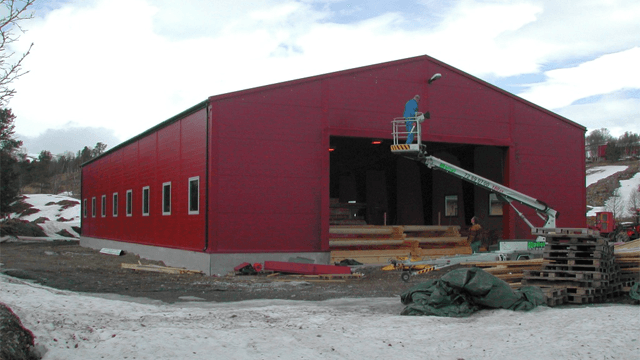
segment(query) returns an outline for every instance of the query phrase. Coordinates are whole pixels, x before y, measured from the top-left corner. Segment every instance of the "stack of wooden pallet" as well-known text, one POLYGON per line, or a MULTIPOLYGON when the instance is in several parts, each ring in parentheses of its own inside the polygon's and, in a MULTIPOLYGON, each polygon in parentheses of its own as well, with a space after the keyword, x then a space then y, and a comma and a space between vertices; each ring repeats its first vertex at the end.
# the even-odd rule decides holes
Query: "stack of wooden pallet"
POLYGON ((614 246, 614 254, 616 263, 620 266, 620 280, 623 292, 628 292, 632 286, 640 281, 640 239, 628 243, 614 246))
POLYGON ((415 260, 429 259, 438 257, 473 253, 465 237, 460 236, 459 226, 352 226, 346 225, 344 226, 331 226, 329 243, 331 250, 331 262, 339 262, 346 259, 352 259, 365 264, 379 264, 388 263, 390 259, 405 258, 410 257, 415 260))
POLYGON ((596 231, 588 229, 535 229, 535 235, 547 236, 547 244, 544 251, 542 270, 525 270, 521 285, 535 285, 552 292, 558 288, 566 289, 567 303, 580 304, 599 302, 611 297, 620 295, 621 287, 618 276, 619 267, 614 260, 613 246, 596 231))

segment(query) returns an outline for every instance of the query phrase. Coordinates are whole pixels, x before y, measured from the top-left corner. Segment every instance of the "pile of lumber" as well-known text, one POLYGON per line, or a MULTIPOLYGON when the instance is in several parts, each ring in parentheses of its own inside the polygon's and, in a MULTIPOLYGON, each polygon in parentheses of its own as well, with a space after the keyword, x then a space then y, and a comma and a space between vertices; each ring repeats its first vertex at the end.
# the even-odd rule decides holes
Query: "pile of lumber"
POLYGON ((566 289, 566 303, 581 304, 599 302, 620 295, 621 287, 618 276, 620 267, 615 263, 613 245, 609 243, 607 239, 600 237, 599 232, 588 229, 538 229, 538 235, 546 236, 547 244, 544 249, 542 270, 525 270, 522 285, 534 285, 552 291, 559 288, 566 289))
POLYGON ((360 226, 330 226, 329 244, 331 251, 331 262, 339 262, 346 259, 352 259, 365 264, 376 264, 387 263, 391 260, 400 257, 408 257, 421 260, 447 256, 471 254, 472 252, 466 238, 461 236, 459 232, 459 226, 374 226, 370 225, 360 226))
POLYGON ((542 268, 543 258, 538 259, 509 261, 485 262, 475 262, 463 263, 466 265, 475 266, 481 268, 485 271, 510 284, 511 288, 519 288, 525 271, 538 271, 542 268))
POLYGON ((623 292, 628 292, 633 285, 640 282, 640 239, 628 243, 614 246, 614 255, 616 264, 620 267, 619 277, 623 292))

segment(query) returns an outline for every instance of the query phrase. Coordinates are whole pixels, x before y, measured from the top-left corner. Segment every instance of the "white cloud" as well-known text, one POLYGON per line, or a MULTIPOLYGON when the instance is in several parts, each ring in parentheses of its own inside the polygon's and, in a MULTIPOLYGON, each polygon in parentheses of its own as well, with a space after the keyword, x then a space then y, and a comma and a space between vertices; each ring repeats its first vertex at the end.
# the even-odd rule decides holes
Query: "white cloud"
POLYGON ((594 60, 582 63, 576 67, 552 70, 545 72, 546 78, 545 82, 531 85, 528 90, 518 95, 535 103, 548 108, 557 108, 569 105, 577 100, 595 95, 609 93, 621 89, 627 89, 640 88, 640 71, 634 70, 640 63, 640 47, 636 47, 617 53, 604 55, 594 60))
POLYGON ((110 148, 120 143, 119 139, 116 137, 113 129, 102 127, 81 127, 73 123, 68 123, 60 129, 47 129, 39 135, 35 137, 31 137, 17 134, 17 138, 23 141, 23 149, 29 154, 38 154, 45 149, 55 155, 63 154, 66 151, 71 151, 75 153, 87 146, 93 148, 99 141, 106 145, 110 148))
MULTIPOLYGON (((129 138, 213 95, 262 85, 420 55, 427 54, 479 77, 491 77, 499 87, 501 77, 536 73, 559 62, 561 69, 546 71, 547 81, 531 85, 523 95, 541 106, 579 113, 584 107, 566 107, 572 102, 583 97, 617 91, 624 87, 636 86, 640 24, 640 5, 630 1, 585 1, 578 7, 555 1, 523 0, 514 2, 461 0, 444 5, 427 1, 398 3, 397 10, 377 13, 352 23, 338 23, 331 20, 341 12, 332 10, 333 1, 317 2, 287 0, 207 1, 133 0, 72 0, 24 25, 28 30, 15 49, 19 52, 34 41, 34 50, 23 65, 30 73, 15 82, 17 94, 9 105, 17 116, 16 131, 32 138, 48 128, 60 128, 71 121, 87 127, 103 126, 113 129, 121 141, 129 138), (610 76, 599 78, 593 74, 604 72, 610 76)), ((355 2, 352 11, 359 11, 355 2)))
POLYGON ((602 128, 607 128, 612 136, 618 137, 628 131, 638 134, 640 134, 640 99, 634 98, 629 99, 619 98, 613 95, 603 97, 596 102, 592 103, 567 106, 556 110, 557 113, 584 126, 590 131, 602 128))

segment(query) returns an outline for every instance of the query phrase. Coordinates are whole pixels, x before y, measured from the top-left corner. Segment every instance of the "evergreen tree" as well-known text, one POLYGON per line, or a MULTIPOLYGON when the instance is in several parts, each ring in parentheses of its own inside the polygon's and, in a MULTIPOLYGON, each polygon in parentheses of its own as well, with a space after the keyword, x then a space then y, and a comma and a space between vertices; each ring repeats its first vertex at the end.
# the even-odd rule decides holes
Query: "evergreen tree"
POLYGON ((9 205, 16 200, 19 193, 19 175, 16 170, 17 164, 17 151, 23 142, 14 138, 15 130, 14 122, 15 118, 10 109, 1 109, 0 112, 0 215, 3 216, 10 212, 9 205))

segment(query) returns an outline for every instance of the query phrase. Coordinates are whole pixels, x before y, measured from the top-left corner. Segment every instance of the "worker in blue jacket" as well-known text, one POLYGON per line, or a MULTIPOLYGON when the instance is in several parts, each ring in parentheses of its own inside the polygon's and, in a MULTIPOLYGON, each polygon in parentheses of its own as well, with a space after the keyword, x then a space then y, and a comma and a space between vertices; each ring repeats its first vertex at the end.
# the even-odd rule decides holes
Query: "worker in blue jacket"
MULTIPOLYGON (((420 99, 420 95, 416 95, 406 103, 404 110, 403 117, 408 118, 412 118, 423 114, 418 110, 418 104, 420 99)), ((415 131, 414 126, 416 126, 416 122, 411 120, 406 120, 406 129, 408 133, 406 144, 411 144, 414 139, 414 133, 415 131)))

